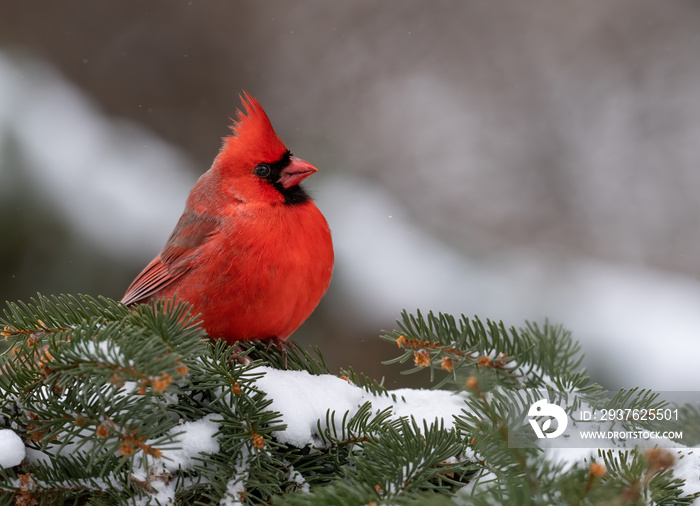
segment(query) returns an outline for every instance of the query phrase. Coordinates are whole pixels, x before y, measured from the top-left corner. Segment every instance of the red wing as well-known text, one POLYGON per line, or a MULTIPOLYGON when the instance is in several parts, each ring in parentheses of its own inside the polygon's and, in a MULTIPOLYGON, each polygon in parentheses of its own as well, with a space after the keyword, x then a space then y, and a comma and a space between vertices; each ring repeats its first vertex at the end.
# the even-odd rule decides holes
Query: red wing
POLYGON ((183 214, 161 253, 149 263, 147 267, 138 275, 128 288, 121 302, 127 305, 144 301, 158 295, 161 290, 182 276, 190 269, 192 261, 197 255, 198 249, 215 231, 219 223, 219 218, 206 216, 187 210, 183 214))
POLYGON ((168 267, 161 262, 160 254, 149 263, 149 264, 136 278, 128 288, 121 302, 128 305, 148 299, 156 294, 163 288, 178 278, 187 271, 184 268, 181 272, 174 276, 168 272, 168 267))

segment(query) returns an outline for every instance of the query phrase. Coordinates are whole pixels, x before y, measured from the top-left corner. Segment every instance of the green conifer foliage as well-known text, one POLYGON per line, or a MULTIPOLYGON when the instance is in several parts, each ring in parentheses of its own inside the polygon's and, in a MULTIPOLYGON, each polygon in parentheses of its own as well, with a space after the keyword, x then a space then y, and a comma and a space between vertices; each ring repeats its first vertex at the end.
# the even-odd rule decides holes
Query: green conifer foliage
MULTIPOLYGON (((319 350, 312 353, 292 347, 285 352, 253 343, 231 346, 209 340, 186 305, 163 301, 131 308, 105 298, 40 295, 26 303, 8 303, 0 324, 8 346, 0 358, 0 429, 9 429, 22 438, 28 456, 17 466, 0 469, 0 504, 313 504, 691 504, 697 495, 684 493, 685 482, 673 474, 680 458, 671 450, 605 449, 572 465, 553 461, 538 444, 514 446, 513 412, 523 414, 534 400, 532 389, 546 389, 553 399, 576 392, 579 405, 669 406, 653 392, 631 389, 610 397, 582 371, 580 347, 562 327, 549 324, 506 328, 502 323, 431 313, 403 314, 396 329, 381 336, 399 347, 394 363, 409 363, 406 373, 426 373, 426 386, 450 388, 463 407, 454 418, 422 421, 396 415, 394 405, 403 402, 401 395, 385 389, 382 383, 349 369, 339 374, 367 399, 345 413, 329 408, 318 420, 310 440, 300 448, 279 437, 290 422, 272 408, 273 395, 257 385, 269 370, 303 371, 319 379, 330 373, 319 350), (390 407, 376 408, 377 398, 390 407)), ((698 434, 697 407, 684 406, 687 434, 698 434)), ((658 424, 629 420, 630 427, 659 428, 658 424)))

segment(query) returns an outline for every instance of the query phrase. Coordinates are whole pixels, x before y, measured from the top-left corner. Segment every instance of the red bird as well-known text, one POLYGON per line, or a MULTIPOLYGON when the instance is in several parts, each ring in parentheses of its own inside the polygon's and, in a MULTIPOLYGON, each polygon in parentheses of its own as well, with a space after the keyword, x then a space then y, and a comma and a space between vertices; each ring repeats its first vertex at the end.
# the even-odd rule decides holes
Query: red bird
POLYGON ((314 166, 292 155, 279 138, 259 103, 246 92, 241 99, 246 112, 237 111, 237 118, 232 127, 233 135, 227 137, 211 168, 201 176, 189 195, 183 214, 163 249, 129 286, 122 300, 126 304, 142 303, 152 299, 177 297, 192 304, 194 313, 200 313, 208 335, 229 342, 267 339, 286 340, 312 313, 329 286, 334 259, 330 230, 324 217, 299 183, 318 170, 314 166))

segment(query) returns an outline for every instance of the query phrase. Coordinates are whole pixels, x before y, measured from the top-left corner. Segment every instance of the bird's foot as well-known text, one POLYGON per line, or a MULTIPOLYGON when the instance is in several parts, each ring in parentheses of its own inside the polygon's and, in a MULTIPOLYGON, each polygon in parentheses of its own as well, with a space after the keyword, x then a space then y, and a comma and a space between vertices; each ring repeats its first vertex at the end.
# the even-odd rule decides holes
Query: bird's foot
POLYGON ((250 357, 246 354, 244 354, 244 350, 237 344, 228 359, 229 365, 232 365, 234 361, 243 366, 249 365, 251 361, 250 357))
POLYGON ((284 368, 287 369, 288 368, 287 357, 287 348, 291 349, 295 349, 295 345, 292 343, 281 339, 277 337, 271 337, 266 340, 267 344, 266 350, 269 350, 274 345, 280 352, 284 360, 284 368))

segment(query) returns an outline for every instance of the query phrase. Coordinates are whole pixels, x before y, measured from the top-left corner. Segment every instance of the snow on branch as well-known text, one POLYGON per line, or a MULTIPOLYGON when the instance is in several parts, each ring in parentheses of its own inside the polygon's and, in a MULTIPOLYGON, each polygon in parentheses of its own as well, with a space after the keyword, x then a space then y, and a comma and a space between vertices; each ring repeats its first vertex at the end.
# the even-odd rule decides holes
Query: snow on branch
POLYGON ((386 390, 381 383, 349 369, 333 376, 320 356, 292 347, 286 353, 248 343, 233 347, 211 342, 185 307, 165 300, 131 310, 116 301, 80 296, 41 297, 8 305, 0 324, 8 345, 0 360, 0 498, 22 504, 88 500, 95 503, 168 504, 202 502, 250 504, 273 500, 286 504, 304 504, 312 498, 323 504, 358 504, 420 500, 440 495, 462 502, 593 504, 614 498, 641 499, 661 504, 691 504, 700 491, 700 459, 690 448, 698 437, 697 407, 673 405, 654 392, 632 389, 609 396, 580 369, 580 347, 561 326, 528 324, 521 329, 507 328, 501 323, 439 314, 403 314, 396 330, 381 336, 399 352, 393 362, 409 364, 406 372, 424 374, 431 389, 386 390), (606 442, 586 440, 583 429, 595 434, 615 432, 606 442), (592 419, 580 414, 606 411, 608 420, 592 419), (651 434, 672 434, 664 439, 652 439, 651 434), (618 436, 640 432, 640 438, 618 436))

